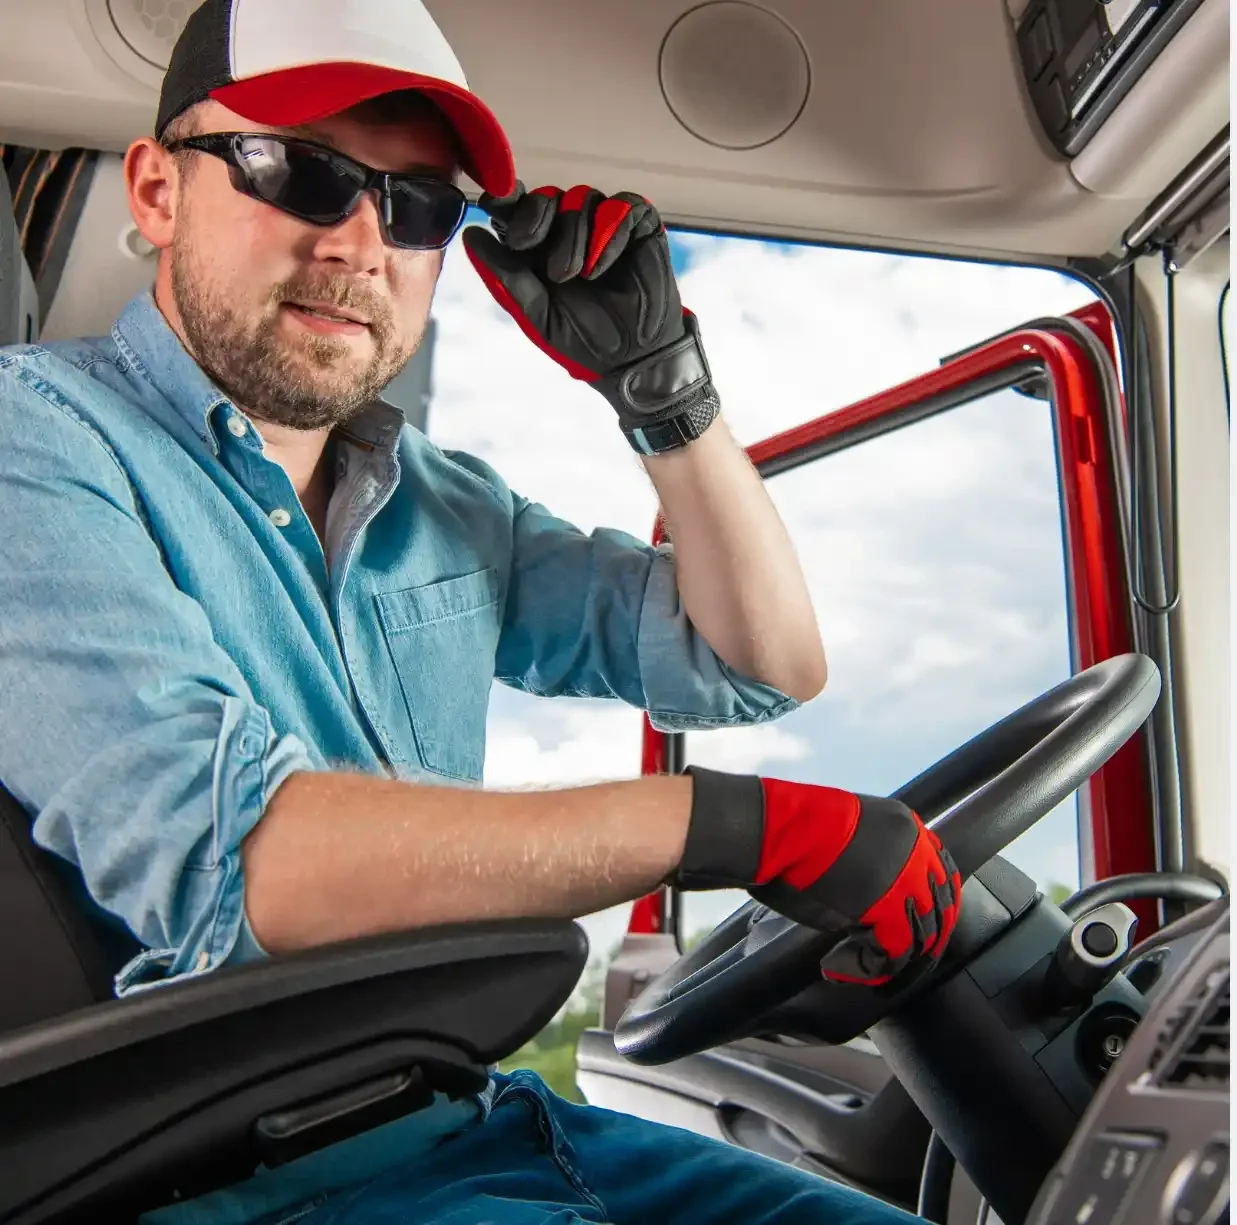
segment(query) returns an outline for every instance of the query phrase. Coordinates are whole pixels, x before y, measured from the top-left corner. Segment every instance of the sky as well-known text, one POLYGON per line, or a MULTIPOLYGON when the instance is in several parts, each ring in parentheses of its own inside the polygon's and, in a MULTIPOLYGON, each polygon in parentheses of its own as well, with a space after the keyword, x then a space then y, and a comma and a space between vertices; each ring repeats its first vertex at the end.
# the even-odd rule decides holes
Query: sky
MULTIPOLYGON (((1049 406, 1007 390, 771 479, 769 489, 796 545, 823 632, 831 678, 822 696, 773 724, 688 735, 689 762, 886 794, 976 733, 1070 675, 1059 502, 1049 406)), ((683 301, 696 313, 728 426, 745 445, 825 414, 936 367, 941 358, 1033 317, 1065 313, 1094 298, 1088 287, 1053 272, 697 234, 674 234, 671 243, 683 301)), ((482 286, 457 241, 448 252, 434 307, 438 328, 428 433, 440 445, 472 452, 495 466, 513 488, 587 531, 604 524, 648 540, 658 507, 652 485, 600 395, 571 378, 528 341, 482 286)), ((495 787, 568 785, 637 775, 640 761, 640 714, 616 702, 532 698, 496 685, 490 705, 485 783, 495 787)), ((1042 883, 1078 884, 1075 806, 1071 799, 1022 837, 1007 855, 1042 883)), ((685 901, 686 929, 710 927, 743 900, 742 895, 691 894, 685 901)), ((604 954, 623 935, 627 907, 583 919, 595 954, 604 954)))

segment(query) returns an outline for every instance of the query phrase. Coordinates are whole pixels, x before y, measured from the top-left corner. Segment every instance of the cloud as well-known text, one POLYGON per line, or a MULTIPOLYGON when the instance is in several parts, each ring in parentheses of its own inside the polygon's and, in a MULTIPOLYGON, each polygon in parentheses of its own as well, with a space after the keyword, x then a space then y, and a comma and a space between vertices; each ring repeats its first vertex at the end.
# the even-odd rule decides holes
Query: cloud
POLYGON ((641 756, 641 722, 637 711, 611 702, 593 704, 571 699, 544 699, 515 694, 514 711, 492 717, 488 724, 484 785, 501 788, 583 785, 639 776, 641 756))
MULTIPOLYGON (((1054 445, 1048 405, 1004 391, 772 479, 769 488, 799 550, 830 655, 830 683, 822 698, 774 725, 689 736, 690 760, 858 788, 895 787, 970 736, 1069 674, 1068 643, 1054 445)), ((742 443, 752 442, 854 402, 937 366, 940 359, 1036 316, 1064 313, 1092 299, 1090 290, 1053 272, 681 233, 674 240, 684 302, 697 313, 728 423, 742 443)), ((467 450, 493 463, 515 489, 585 529, 606 524, 648 539, 658 503, 641 463, 621 437, 608 404, 532 345, 490 297, 457 245, 448 253, 435 304, 439 327, 429 432, 442 445, 467 450)), ((485 782, 495 786, 566 785, 637 774, 640 760, 640 716, 616 704, 526 698, 497 688, 491 712, 485 782)), ((1062 810, 1018 844, 1019 862, 1034 875, 1059 881, 1077 859, 1071 811, 1062 810)), ((608 932, 622 918, 611 913, 588 922, 608 932)))
MULTIPOLYGON (((639 776, 643 726, 639 714, 625 705, 568 699, 543 699, 515 693, 513 701, 496 691, 496 703, 502 703, 502 712, 489 718, 484 785, 502 788, 565 785, 582 785, 639 776)), ((704 735, 692 760, 704 766, 741 773, 752 772, 770 763, 804 761, 812 755, 812 742, 774 723, 748 729, 721 729, 704 735)))

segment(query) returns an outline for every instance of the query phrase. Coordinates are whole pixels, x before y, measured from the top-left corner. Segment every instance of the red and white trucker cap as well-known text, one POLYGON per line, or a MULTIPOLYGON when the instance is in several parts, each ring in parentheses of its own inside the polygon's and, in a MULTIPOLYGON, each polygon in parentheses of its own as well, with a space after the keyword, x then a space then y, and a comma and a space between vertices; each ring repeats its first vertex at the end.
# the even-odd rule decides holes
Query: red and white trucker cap
POLYGON ((454 52, 420 0, 206 0, 191 15, 174 48, 162 87, 155 134, 160 140, 169 123, 191 106, 212 97, 249 120, 276 127, 292 127, 329 116, 380 94, 407 89, 417 90, 434 102, 454 128, 461 145, 464 171, 484 190, 497 197, 512 193, 516 181, 511 147, 496 117, 470 89, 454 52))

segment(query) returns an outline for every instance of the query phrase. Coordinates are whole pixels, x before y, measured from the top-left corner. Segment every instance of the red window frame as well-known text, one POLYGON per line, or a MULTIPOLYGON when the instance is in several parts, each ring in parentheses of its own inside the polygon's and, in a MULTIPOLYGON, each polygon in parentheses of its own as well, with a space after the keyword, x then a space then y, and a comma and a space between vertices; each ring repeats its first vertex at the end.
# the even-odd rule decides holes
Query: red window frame
MULTIPOLYGON (((810 455, 803 463, 866 440, 876 422, 895 429, 889 418, 905 417, 904 425, 1038 375, 1047 381, 1055 424, 1062 498, 1073 668, 1078 672, 1110 657, 1136 649, 1115 463, 1122 450, 1111 436, 1115 427, 1091 354, 1073 333, 1043 327, 1028 327, 1001 335, 897 386, 752 445, 746 453, 766 477, 791 466, 789 457, 810 455)), ((1148 736, 1144 728, 1089 780, 1079 797, 1087 880, 1156 869, 1148 736)), ((655 730, 645 715, 641 774, 677 772, 682 739, 655 730)), ((634 933, 658 933, 670 927, 669 890, 662 889, 635 902, 628 930, 634 933)), ((1098 335, 1110 360, 1116 365, 1116 335, 1108 309, 1099 300, 1071 314, 1098 335)), ((1147 933, 1157 925, 1155 908, 1139 906, 1141 927, 1147 933)), ((659 517, 652 537, 655 544, 664 539, 664 525, 659 517)), ((1115 419, 1124 428, 1124 403, 1120 404, 1115 419)))

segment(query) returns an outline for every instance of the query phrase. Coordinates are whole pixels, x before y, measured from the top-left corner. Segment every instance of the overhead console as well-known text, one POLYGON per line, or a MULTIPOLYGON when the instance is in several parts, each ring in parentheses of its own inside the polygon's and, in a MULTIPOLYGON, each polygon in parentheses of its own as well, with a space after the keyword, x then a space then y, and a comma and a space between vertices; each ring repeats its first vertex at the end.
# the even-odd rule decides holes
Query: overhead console
POLYGON ((1030 96, 1045 133, 1059 152, 1072 158, 1082 150, 1202 2, 1198 0, 1031 0, 1017 24, 1017 42, 1030 96))

